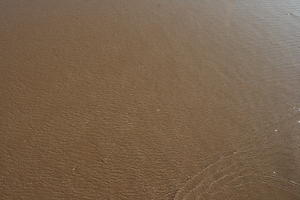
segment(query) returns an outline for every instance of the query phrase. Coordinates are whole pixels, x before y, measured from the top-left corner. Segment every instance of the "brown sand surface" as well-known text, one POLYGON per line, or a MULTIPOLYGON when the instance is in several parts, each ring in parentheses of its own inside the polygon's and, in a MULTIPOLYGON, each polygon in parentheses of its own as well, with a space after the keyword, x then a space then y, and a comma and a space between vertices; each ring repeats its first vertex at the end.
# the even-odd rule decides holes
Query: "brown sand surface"
POLYGON ((300 1, 294 0, 77 0, 0 0, 0 200, 33 200, 92 199, 129 200, 136 199, 181 200, 186 199, 217 200, 293 200, 300 199, 300 1))

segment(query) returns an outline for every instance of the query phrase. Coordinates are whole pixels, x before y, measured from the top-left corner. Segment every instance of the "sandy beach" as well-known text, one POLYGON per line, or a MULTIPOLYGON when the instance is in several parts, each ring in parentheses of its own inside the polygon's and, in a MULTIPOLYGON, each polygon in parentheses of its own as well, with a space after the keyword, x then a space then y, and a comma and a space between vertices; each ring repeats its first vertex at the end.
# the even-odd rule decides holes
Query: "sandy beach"
POLYGON ((153 200, 300 200, 300 2, 296 0, 217 0, 57 0, 1 0, 0 5, 0 200, 9 200, 153 200))

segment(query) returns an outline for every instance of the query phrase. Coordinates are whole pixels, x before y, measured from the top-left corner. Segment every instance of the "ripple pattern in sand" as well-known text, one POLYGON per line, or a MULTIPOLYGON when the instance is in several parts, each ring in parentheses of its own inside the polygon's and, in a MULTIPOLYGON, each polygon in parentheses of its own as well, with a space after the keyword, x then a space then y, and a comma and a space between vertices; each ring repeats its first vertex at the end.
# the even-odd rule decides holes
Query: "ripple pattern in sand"
POLYGON ((227 153, 216 160, 186 182, 184 186, 178 190, 175 196, 174 200, 211 199, 261 199, 265 188, 270 188, 274 190, 279 190, 283 192, 294 196, 300 199, 300 185, 297 181, 281 176, 273 167, 280 163, 293 165, 294 159, 293 154, 299 150, 299 146, 292 144, 293 137, 299 132, 299 125, 297 120, 299 117, 299 113, 294 114, 272 125, 265 130, 263 136, 258 134, 253 134, 253 139, 244 142, 245 145, 239 150, 227 153), (288 142, 290 138, 291 143, 288 142))

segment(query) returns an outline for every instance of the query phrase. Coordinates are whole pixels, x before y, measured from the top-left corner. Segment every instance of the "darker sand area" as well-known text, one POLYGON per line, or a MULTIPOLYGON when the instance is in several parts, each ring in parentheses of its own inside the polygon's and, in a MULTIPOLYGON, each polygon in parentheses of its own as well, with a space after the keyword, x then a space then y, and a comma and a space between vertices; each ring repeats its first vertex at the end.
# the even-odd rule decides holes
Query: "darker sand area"
POLYGON ((184 200, 200 199, 205 200, 300 200, 300 4, 298 0, 241 0, 167 0, 163 1, 145 0, 32 0, 0 0, 0 200, 58 200, 67 199, 90 200, 98 199, 123 200, 184 200))

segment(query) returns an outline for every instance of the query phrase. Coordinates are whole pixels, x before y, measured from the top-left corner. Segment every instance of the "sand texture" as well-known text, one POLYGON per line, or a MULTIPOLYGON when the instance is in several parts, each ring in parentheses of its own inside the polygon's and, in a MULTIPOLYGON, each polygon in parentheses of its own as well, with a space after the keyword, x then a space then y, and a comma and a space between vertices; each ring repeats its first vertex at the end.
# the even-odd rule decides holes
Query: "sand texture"
POLYGON ((0 0, 0 200, 208 200, 300 200, 300 0, 91 0, 0 0))

